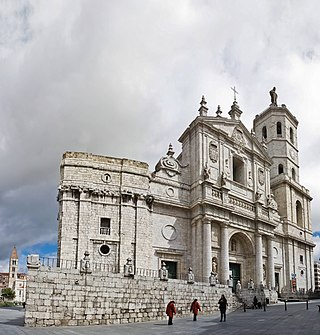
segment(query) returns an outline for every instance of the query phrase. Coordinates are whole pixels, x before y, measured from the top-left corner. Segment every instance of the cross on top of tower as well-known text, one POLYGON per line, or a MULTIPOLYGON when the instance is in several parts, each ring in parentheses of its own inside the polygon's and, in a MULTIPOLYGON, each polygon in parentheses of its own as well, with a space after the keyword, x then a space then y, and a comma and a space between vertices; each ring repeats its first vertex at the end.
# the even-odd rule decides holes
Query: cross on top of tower
POLYGON ((235 85, 232 89, 232 86, 231 89, 234 93, 234 101, 236 101, 236 94, 240 94, 236 91, 235 85))

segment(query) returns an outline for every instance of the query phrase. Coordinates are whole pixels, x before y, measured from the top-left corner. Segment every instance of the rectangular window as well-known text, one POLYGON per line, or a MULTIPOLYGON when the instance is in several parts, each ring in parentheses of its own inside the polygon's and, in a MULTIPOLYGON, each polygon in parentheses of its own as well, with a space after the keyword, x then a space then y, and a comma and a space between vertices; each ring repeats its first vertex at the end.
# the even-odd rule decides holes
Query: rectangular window
POLYGON ((111 219, 109 218, 100 218, 100 234, 105 235, 110 235, 110 229, 111 219))
POLYGON ((15 267, 12 267, 12 272, 15 272, 15 267))
POLYGON ((300 264, 303 264, 304 259, 303 261, 303 255, 300 255, 300 264))
POLYGON ((236 157, 233 157, 233 179, 234 181, 239 183, 244 184, 245 174, 244 164, 242 160, 236 157))
POLYGON ((168 278, 175 279, 177 279, 177 262, 172 261, 168 261, 164 260, 164 261, 166 265, 166 267, 168 271, 168 278))
POLYGON ((12 265, 16 265, 16 260, 12 260, 12 265))

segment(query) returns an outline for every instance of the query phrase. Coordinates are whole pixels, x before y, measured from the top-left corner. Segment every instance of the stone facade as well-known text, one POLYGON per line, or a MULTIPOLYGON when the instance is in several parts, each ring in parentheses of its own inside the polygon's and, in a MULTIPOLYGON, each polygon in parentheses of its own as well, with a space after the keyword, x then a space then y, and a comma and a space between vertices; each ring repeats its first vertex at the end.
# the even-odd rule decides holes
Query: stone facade
POLYGON ((163 261, 167 264, 169 278, 183 278, 191 266, 196 282, 207 282, 213 271, 218 282, 236 287, 238 279, 245 287, 251 280, 258 285, 263 285, 279 292, 283 290, 314 290, 313 267, 313 249, 309 191, 299 184, 297 133, 297 120, 285 106, 271 105, 255 118, 253 130, 249 132, 240 120, 242 112, 235 100, 227 117, 223 117, 219 108, 215 116, 210 116, 203 97, 198 115, 179 138, 182 146, 180 154, 176 157, 171 144, 166 155, 161 158, 152 173, 146 163, 137 161, 77 152, 65 152, 61 164, 61 177, 58 196, 59 212, 58 258, 62 261, 70 260, 78 264, 87 250, 93 262, 114 267, 121 273, 128 258, 132 259, 133 273, 138 273, 145 270, 158 271, 163 261))
POLYGON ((30 266, 28 273, 28 282, 27 301, 25 317, 25 325, 34 327, 41 326, 91 325, 140 322, 154 320, 161 320, 166 318, 165 312, 167 303, 171 300, 176 300, 177 317, 190 316, 190 305, 195 297, 200 301, 202 309, 201 314, 206 315, 218 310, 218 300, 223 293, 228 300, 230 309, 238 306, 231 293, 231 289, 223 285, 211 286, 206 283, 199 283, 189 284, 185 281, 172 279, 165 281, 155 278, 144 276, 125 277, 121 274, 94 271, 90 273, 85 273, 78 269, 65 269, 30 266))

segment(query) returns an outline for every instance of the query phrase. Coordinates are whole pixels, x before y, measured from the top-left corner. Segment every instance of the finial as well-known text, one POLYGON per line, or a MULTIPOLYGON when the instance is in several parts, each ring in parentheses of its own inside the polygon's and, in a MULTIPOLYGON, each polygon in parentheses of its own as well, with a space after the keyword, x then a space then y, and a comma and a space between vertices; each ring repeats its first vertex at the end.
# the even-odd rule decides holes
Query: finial
POLYGON ((220 106, 221 105, 218 105, 216 113, 217 115, 217 117, 221 117, 222 112, 220 106))
POLYGON ((203 94, 202 99, 200 103, 200 107, 198 111, 199 111, 200 116, 207 116, 207 114, 208 108, 206 107, 207 101, 206 103, 205 98, 203 94))
POLYGON ((231 107, 231 109, 228 114, 230 115, 232 119, 239 120, 242 113, 242 112, 239 107, 239 106, 236 101, 234 101, 231 107))
POLYGON ((170 142, 167 154, 167 156, 173 156, 175 152, 173 151, 173 147, 171 143, 170 142))

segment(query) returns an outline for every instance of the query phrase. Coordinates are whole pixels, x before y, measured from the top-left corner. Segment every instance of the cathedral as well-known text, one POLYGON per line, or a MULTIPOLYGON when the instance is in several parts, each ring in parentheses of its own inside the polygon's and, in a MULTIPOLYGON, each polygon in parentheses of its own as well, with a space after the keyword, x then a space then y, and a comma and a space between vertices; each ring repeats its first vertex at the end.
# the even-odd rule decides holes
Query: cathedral
POLYGON ((171 145, 152 171, 147 163, 125 158, 117 158, 79 152, 67 152, 62 156, 58 198, 59 206, 58 255, 60 262, 71 261, 78 263, 87 252, 93 264, 106 266, 116 272, 122 272, 129 258, 135 273, 157 272, 165 263, 169 278, 184 279, 188 269, 192 269, 196 281, 206 282, 213 273, 221 284, 227 284, 235 289, 238 282, 245 286, 253 282, 276 291, 304 292, 314 290, 313 261, 313 248, 310 204, 312 199, 307 189, 300 184, 297 128, 299 122, 284 104, 278 105, 275 87, 270 92, 271 104, 253 119, 253 127, 250 132, 241 121, 242 112, 235 98, 227 117, 218 108, 214 115, 209 115, 204 96, 201 101, 197 116, 179 138, 181 152, 176 155, 171 145))

